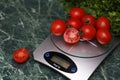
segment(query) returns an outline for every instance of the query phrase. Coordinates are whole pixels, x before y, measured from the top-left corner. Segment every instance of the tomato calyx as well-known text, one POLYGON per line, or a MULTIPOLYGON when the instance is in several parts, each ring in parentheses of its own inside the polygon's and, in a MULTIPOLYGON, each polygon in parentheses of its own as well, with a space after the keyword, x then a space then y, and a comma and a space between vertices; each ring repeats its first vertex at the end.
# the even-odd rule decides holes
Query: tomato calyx
POLYGON ((86 24, 90 24, 90 21, 88 20, 85 21, 86 24))
POLYGON ((84 33, 81 29, 77 30, 79 31, 79 35, 81 36, 82 39, 82 37, 84 34, 84 33))

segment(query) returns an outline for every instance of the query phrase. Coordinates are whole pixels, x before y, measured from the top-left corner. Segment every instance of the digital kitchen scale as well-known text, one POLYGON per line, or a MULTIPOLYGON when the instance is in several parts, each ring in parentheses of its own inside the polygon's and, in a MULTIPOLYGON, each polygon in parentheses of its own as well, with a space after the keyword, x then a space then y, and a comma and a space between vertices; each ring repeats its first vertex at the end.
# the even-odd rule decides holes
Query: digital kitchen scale
POLYGON ((95 40, 89 41, 81 41, 75 44, 69 44, 64 41, 62 35, 61 37, 55 36, 51 34, 41 43, 33 53, 34 58, 35 60, 44 64, 48 66, 57 71, 65 76, 69 79, 72 80, 88 80, 88 79, 98 66, 110 52, 118 46, 120 42, 120 38, 113 38, 111 42, 107 45, 104 45, 104 46, 100 44, 95 40))

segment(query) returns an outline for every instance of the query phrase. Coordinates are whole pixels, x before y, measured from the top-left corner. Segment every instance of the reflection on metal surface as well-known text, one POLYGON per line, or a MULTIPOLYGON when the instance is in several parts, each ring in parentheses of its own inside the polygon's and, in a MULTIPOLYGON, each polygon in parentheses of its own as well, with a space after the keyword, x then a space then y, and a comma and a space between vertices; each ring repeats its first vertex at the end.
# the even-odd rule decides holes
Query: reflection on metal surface
POLYGON ((63 37, 62 37, 51 35, 51 39, 55 46, 62 51, 70 55, 77 57, 81 57, 85 58, 96 57, 104 54, 108 51, 115 47, 117 47, 115 46, 119 43, 114 44, 116 43, 114 43, 116 39, 114 39, 107 45, 103 45, 99 44, 96 40, 87 41, 83 41, 83 40, 75 44, 71 44, 73 45, 66 43, 63 39, 63 37))

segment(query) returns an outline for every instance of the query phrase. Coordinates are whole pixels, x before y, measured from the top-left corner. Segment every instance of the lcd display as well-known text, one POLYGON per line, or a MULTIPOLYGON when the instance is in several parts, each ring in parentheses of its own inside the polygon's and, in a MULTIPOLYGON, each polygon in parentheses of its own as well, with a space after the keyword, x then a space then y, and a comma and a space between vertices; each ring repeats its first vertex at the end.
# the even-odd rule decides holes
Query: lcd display
POLYGON ((70 65, 71 64, 67 61, 57 56, 53 56, 51 59, 51 61, 61 66, 66 69, 68 69, 70 65))

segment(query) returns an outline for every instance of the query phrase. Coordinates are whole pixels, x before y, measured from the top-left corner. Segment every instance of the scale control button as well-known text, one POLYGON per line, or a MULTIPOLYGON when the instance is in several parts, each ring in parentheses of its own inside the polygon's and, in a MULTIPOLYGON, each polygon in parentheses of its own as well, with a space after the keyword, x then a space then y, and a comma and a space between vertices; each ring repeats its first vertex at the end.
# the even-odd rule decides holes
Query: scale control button
POLYGON ((50 53, 48 51, 46 54, 45 52, 45 57, 48 57, 46 58, 50 57, 50 53))
POLYGON ((74 65, 72 68, 71 66, 71 72, 74 73, 78 70, 77 69, 74 65))

